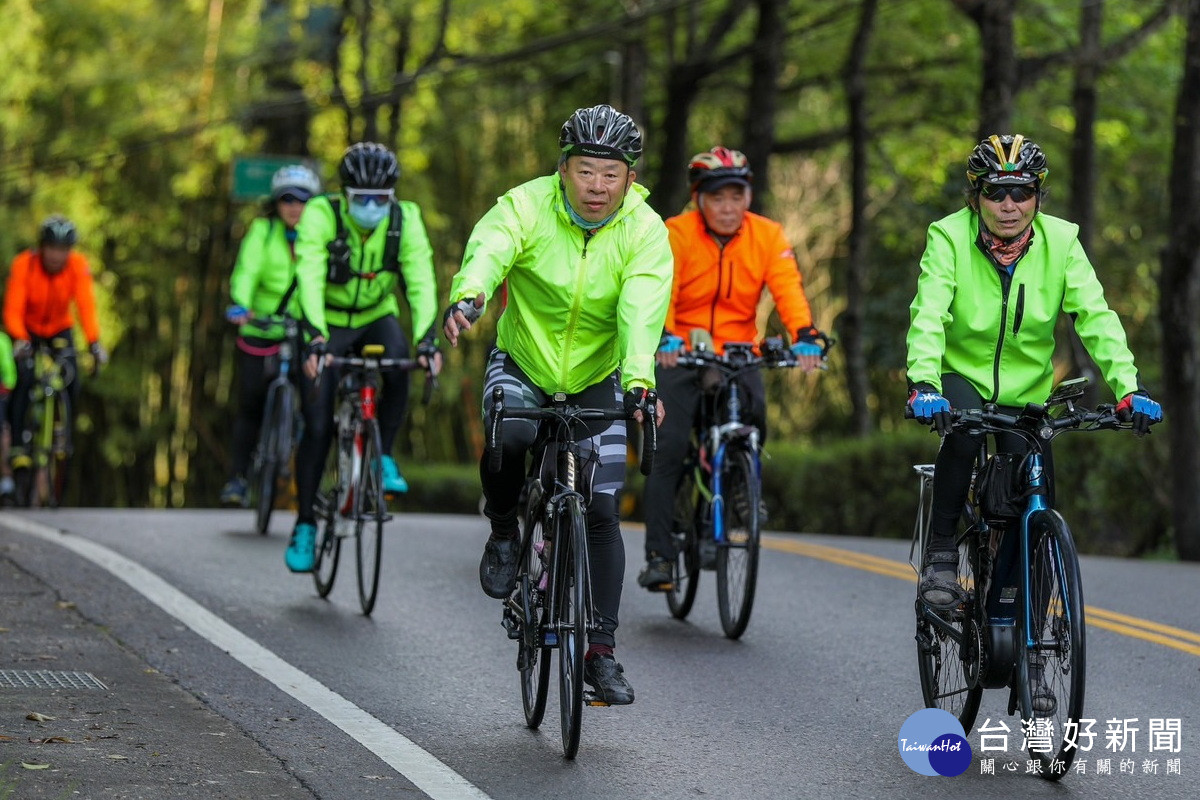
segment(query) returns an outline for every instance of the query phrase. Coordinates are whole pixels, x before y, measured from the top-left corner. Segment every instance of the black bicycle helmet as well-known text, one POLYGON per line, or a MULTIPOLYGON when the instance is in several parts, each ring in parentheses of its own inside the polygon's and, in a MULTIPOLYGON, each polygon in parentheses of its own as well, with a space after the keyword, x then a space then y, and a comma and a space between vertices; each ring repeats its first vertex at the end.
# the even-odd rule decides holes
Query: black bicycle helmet
POLYGON ((56 214, 50 216, 43 221, 39 234, 39 244, 44 245, 56 245, 72 247, 77 243, 77 230, 74 224, 64 216, 56 214))
POLYGON ((1043 182, 1048 172, 1045 154, 1037 144, 1019 134, 993 135, 978 144, 969 157, 967 167, 967 177, 972 187, 977 189, 982 181, 999 185, 1019 185, 1043 182))
POLYGON ((349 147, 343 156, 339 168, 339 176, 343 188, 389 190, 394 188, 399 176, 399 166, 395 155, 384 145, 372 142, 360 142, 349 147))
POLYGON ((588 108, 577 109, 563 125, 559 136, 559 146, 564 156, 583 155, 601 158, 625 160, 631 167, 642 154, 642 135, 632 118, 606 104, 601 104, 588 108))

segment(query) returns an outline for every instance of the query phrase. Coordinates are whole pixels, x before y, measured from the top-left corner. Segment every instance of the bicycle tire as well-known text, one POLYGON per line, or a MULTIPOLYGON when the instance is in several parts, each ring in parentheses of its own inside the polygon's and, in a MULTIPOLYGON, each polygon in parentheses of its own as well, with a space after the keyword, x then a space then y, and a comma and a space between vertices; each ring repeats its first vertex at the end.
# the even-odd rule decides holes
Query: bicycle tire
POLYGON ((977 588, 984 584, 975 577, 975 565, 979 563, 977 549, 980 542, 970 517, 965 517, 957 538, 959 553, 959 583, 967 599, 959 608, 949 612, 935 612, 927 607, 918 595, 916 600, 918 668, 925 707, 945 710, 957 717, 966 732, 970 732, 977 716, 984 687, 979 679, 982 666, 982 634, 976 621, 977 588))
POLYGON ((581 734, 586 623, 587 612, 585 608, 587 567, 585 519, 577 496, 569 496, 565 500, 558 516, 558 528, 554 541, 556 556, 556 571, 552 579, 555 583, 559 658, 559 692, 563 750, 566 758, 574 759, 577 753, 581 734))
POLYGON ((71 411, 70 395, 64 392, 56 392, 54 396, 54 411, 51 440, 46 455, 46 467, 47 501, 49 506, 53 508, 61 507, 65 498, 72 450, 71 411))
MULTIPOLYGON (((1030 680, 1032 650, 1022 645, 1018 667, 1018 691, 1022 720, 1045 720, 1045 738, 1036 726, 1031 736, 1026 736, 1028 756, 1041 762, 1041 776, 1049 780, 1060 780, 1069 770, 1079 748, 1074 745, 1083 711, 1086 671, 1086 651, 1083 594, 1077 554, 1068 526, 1060 514, 1051 509, 1033 513, 1029 521, 1029 582, 1035 647, 1044 660, 1044 679, 1055 697, 1055 710, 1049 714, 1033 710, 1034 690, 1030 680)), ((1021 642, 1027 641, 1023 632, 1021 642)))
POLYGON ((272 401, 266 410, 261 429, 263 439, 259 444, 256 475, 256 506, 255 529, 261 535, 267 535, 274 506, 281 464, 278 457, 280 430, 280 424, 285 412, 283 395, 272 392, 272 401))
POLYGON ((360 604, 363 614, 370 616, 376 603, 381 566, 383 525, 388 513, 384 491, 381 460, 382 448, 380 431, 376 419, 362 421, 359 431, 362 449, 361 464, 355 496, 355 534, 356 568, 360 604))
POLYGON ((669 610, 674 618, 682 620, 686 618, 693 606, 697 591, 700 570, 699 539, 700 511, 699 492, 696 482, 696 468, 690 459, 686 465, 674 498, 675 515, 672 536, 675 553, 672 563, 672 587, 665 595, 669 610))
POLYGON ((551 647, 544 646, 542 630, 545 591, 541 584, 544 578, 549 578, 548 567, 544 560, 546 544, 541 492, 534 484, 530 489, 525 503, 520 573, 518 580, 521 608, 521 636, 519 640, 518 667, 521 677, 522 701, 527 728, 537 729, 543 720, 548 695, 551 647))
POLYGON ((332 476, 332 481, 318 493, 314 509, 321 524, 321 534, 316 551, 313 575, 315 587, 320 597, 326 598, 332 590, 337 574, 339 564, 342 537, 337 534, 337 526, 340 514, 338 505, 342 477, 339 467, 340 460, 338 452, 338 447, 331 448, 328 459, 326 471, 326 480, 332 476))
POLYGON ((718 607, 722 628, 727 638, 737 639, 743 634, 748 624, 753 606, 756 585, 760 545, 759 514, 760 491, 754 454, 746 449, 735 449, 728 454, 722 478, 723 510, 725 541, 718 544, 717 561, 717 583, 718 607))

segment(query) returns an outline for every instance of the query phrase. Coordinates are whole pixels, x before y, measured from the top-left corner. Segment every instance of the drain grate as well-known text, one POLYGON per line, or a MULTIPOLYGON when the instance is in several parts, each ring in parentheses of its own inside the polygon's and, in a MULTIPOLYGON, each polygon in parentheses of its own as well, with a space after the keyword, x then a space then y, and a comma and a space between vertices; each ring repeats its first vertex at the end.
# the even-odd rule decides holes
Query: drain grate
POLYGON ((0 688, 77 689, 95 689, 106 690, 107 686, 90 673, 77 671, 23 670, 0 670, 0 688))

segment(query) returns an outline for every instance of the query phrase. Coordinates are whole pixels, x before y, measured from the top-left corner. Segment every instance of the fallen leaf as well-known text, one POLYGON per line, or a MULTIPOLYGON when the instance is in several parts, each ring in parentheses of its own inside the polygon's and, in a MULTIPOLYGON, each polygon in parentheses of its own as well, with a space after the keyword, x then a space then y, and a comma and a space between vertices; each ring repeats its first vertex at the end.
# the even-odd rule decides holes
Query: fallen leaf
POLYGON ((0 735, 0 740, 7 741, 13 741, 12 737, 9 737, 4 735, 0 735))
POLYGON ((40 744, 63 743, 76 743, 72 740, 63 736, 53 736, 55 737, 42 738, 30 737, 29 740, 31 743, 40 744))
POLYGON ((0 627, 0 633, 6 633, 11 631, 12 630, 6 627, 0 627))
POLYGON ((107 757, 113 760, 128 760, 127 756, 116 754, 112 754, 107 757))
POLYGON ((22 761, 21 765, 24 769, 33 770, 39 770, 48 769, 50 765, 47 763, 41 764, 35 763, 31 763, 22 761))
POLYGON ((38 722, 43 722, 52 721, 56 718, 37 712, 30 712, 26 717, 27 720, 38 722))
POLYGON ((56 604, 59 609, 74 609, 77 605, 73 602, 69 601, 58 601, 56 604))

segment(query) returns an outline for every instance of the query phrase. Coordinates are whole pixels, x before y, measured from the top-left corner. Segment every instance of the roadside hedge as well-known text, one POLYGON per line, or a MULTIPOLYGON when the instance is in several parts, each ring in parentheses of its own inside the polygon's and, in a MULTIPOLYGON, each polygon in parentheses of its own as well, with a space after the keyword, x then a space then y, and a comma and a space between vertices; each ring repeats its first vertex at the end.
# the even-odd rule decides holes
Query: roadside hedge
MULTIPOLYGON (((911 465, 932 462, 937 454, 938 437, 916 425, 860 439, 846 439, 813 447, 778 441, 768 442, 763 471, 764 496, 770 515, 767 527, 773 530, 906 538, 911 536, 917 497, 917 480, 911 465)), ((1103 432, 1093 435, 1064 435, 1055 440, 1058 508, 1069 523, 1081 552, 1124 556, 1143 555, 1171 548, 1166 487, 1166 441, 1160 436, 1139 440, 1127 433, 1103 432)), ((478 465, 408 463, 403 469, 411 487, 403 507, 408 510, 438 513, 479 513, 480 495, 478 465)), ((624 505, 626 519, 640 520, 641 475, 630 465, 624 505)))

